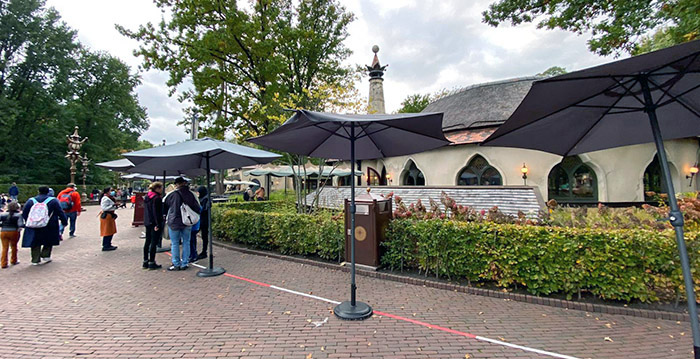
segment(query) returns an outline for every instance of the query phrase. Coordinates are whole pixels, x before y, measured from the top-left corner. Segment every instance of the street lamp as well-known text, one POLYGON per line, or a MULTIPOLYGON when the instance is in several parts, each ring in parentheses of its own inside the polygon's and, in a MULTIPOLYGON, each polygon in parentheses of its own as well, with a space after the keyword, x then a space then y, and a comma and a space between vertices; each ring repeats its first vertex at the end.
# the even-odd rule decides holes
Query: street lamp
POLYGON ((522 176, 524 183, 524 185, 527 185, 527 174, 529 170, 524 162, 523 165, 521 169, 522 176))

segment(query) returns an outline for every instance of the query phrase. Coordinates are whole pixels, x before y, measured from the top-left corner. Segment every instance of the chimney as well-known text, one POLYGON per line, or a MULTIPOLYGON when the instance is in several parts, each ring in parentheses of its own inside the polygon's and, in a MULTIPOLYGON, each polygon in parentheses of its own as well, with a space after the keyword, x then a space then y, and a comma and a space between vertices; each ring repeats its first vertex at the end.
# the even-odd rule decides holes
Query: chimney
POLYGON ((370 81, 368 108, 368 113, 373 114, 385 114, 385 107, 383 87, 383 79, 382 77, 388 65, 381 66, 377 55, 379 50, 379 46, 375 45, 371 48, 374 53, 374 58, 371 66, 366 67, 370 76, 369 83, 370 81))

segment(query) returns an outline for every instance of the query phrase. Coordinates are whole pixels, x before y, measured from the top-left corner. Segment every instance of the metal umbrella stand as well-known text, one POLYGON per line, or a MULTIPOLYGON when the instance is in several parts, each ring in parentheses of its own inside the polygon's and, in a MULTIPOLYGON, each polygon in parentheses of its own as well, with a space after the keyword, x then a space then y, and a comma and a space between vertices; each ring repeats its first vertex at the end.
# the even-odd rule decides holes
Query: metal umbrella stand
MULTIPOLYGON (((355 172, 355 161, 359 159, 369 159, 404 155, 438 148, 449 144, 442 131, 442 113, 399 114, 391 115, 342 115, 301 110, 297 110, 295 114, 280 127, 270 134, 248 140, 254 143, 279 150, 307 156, 351 160, 351 174, 355 172)), ((350 228, 350 255, 351 267, 350 300, 342 302, 334 308, 334 313, 339 319, 360 320, 370 317, 374 311, 368 304, 356 300, 355 240, 355 183, 354 178, 351 182, 350 228)))
POLYGON ((656 148, 664 181, 667 187, 670 211, 668 220, 674 228, 682 270, 693 338, 695 358, 700 359, 700 330, 694 284, 683 232, 684 220, 676 199, 669 165, 663 141, 700 136, 700 39, 691 42, 591 68, 542 80, 536 81, 520 105, 505 123, 481 144, 484 145, 534 149, 566 156, 629 145, 653 142, 656 148), (646 112, 646 119, 639 115, 646 112))

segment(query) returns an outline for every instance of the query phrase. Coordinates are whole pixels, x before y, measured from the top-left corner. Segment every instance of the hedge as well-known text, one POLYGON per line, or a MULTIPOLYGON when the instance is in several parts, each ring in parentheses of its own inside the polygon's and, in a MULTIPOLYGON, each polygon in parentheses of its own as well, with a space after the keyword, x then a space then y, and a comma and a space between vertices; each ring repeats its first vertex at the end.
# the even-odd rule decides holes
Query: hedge
MULTIPOLYGON (((243 244, 254 248, 278 251, 284 254, 312 256, 316 256, 328 260, 342 260, 344 248, 343 220, 334 219, 331 212, 323 212, 312 215, 292 213, 265 212, 243 209, 238 209, 234 207, 253 207, 266 202, 254 202, 243 206, 234 206, 230 209, 225 206, 214 206, 212 213, 212 235, 220 240, 243 244)), ((274 206, 274 201, 268 203, 274 206)))
MULTIPOLYGON (((54 189, 56 194, 62 190, 66 188, 66 182, 62 184, 17 184, 19 191, 18 201, 22 203, 26 202, 30 198, 36 196, 38 193, 38 188, 41 186, 47 186, 54 189)), ((8 194, 11 183, 0 183, 0 193, 8 194)), ((98 188, 101 191, 106 187, 111 185, 87 185, 89 192, 94 188, 98 188)), ((82 185, 78 184, 78 191, 82 193, 82 185)))
MULTIPOLYGON (((683 293, 682 275, 673 231, 617 230, 605 230, 432 220, 417 221, 406 219, 398 219, 391 222, 387 232, 386 253, 381 260, 383 264, 394 269, 417 269, 424 273, 456 279, 465 278, 471 282, 493 282, 504 288, 521 286, 534 295, 565 294, 569 299, 578 292, 589 292, 602 298, 627 301, 636 300, 644 302, 673 299, 683 293)), ((694 273, 700 269, 700 233, 691 233, 686 239, 694 273)), ((696 290, 700 288, 700 280, 696 280, 696 290)))
POLYGON ((258 201, 238 202, 231 201, 227 202, 219 202, 213 206, 218 207, 224 209, 233 209, 254 211, 263 212, 293 210, 293 205, 295 204, 285 201, 258 201))

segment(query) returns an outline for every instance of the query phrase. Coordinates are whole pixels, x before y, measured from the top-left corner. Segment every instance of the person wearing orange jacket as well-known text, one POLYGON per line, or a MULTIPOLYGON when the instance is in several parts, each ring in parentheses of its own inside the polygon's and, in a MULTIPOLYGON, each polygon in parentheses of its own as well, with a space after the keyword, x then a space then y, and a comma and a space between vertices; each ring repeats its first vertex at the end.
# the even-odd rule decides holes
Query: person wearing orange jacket
MULTIPOLYGON (((66 189, 62 190, 58 195, 57 198, 68 219, 70 224, 69 234, 70 238, 75 237, 76 221, 82 210, 81 203, 81 197, 76 188, 75 183, 68 183, 66 189)), ((63 226, 61 229, 61 237, 63 234, 63 226)))

